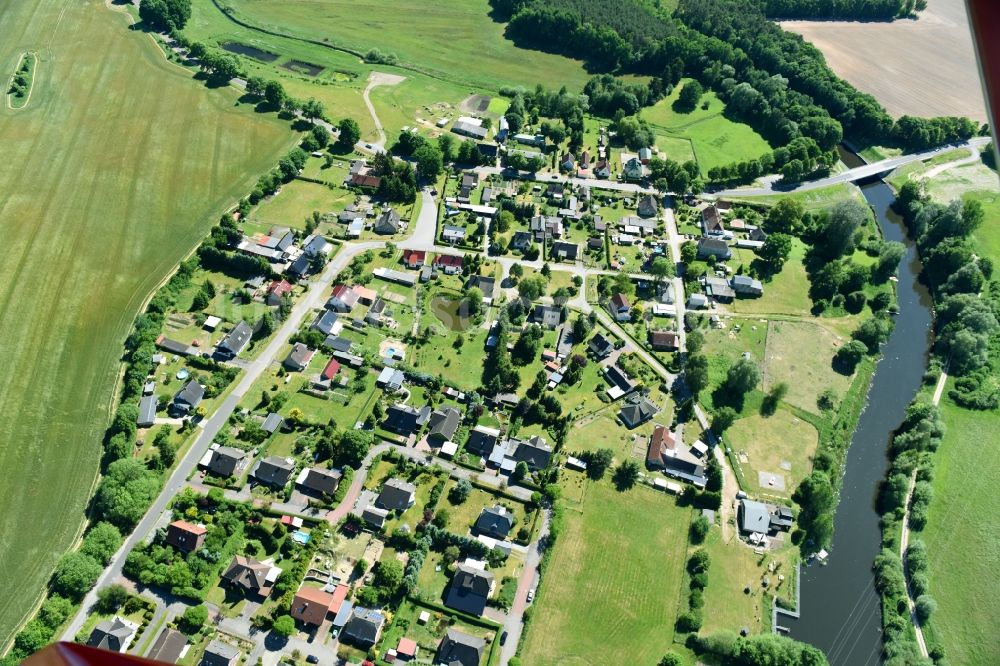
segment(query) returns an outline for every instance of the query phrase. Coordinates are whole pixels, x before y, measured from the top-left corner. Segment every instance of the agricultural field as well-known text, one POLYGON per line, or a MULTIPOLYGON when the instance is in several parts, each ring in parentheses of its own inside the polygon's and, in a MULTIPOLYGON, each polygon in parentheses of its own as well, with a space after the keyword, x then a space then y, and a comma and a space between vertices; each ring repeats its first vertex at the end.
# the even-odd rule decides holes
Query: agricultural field
POLYGON ((689 113, 678 113, 672 108, 683 86, 679 84, 671 94, 653 106, 643 109, 640 116, 650 124, 658 135, 657 144, 664 157, 681 162, 691 159, 696 160, 703 175, 713 167, 758 157, 771 149, 767 142, 748 125, 732 121, 724 116, 725 104, 712 92, 706 92, 695 110, 689 113))
POLYGON ((931 0, 916 20, 902 20, 890 22, 836 21, 785 21, 780 23, 784 29, 801 35, 821 51, 832 70, 862 91, 872 94, 893 116, 909 115, 922 116, 952 115, 965 116, 983 122, 987 120, 975 52, 963 0, 931 0))
POLYGON ((581 89, 589 76, 580 62, 563 57, 517 47, 503 36, 504 26, 490 19, 491 8, 486 0, 460 0, 436 5, 395 0, 361 2, 302 0, 279 2, 272 0, 237 0, 231 3, 238 15, 254 24, 297 37, 321 40, 362 53, 377 47, 383 54, 394 53, 402 66, 462 84, 495 89, 505 85, 522 85, 532 88, 537 82, 556 89, 564 85, 572 89, 581 89))
POLYGON ((226 206, 243 194, 289 148, 294 136, 273 116, 256 115, 234 107, 238 95, 230 89, 208 91, 185 71, 167 62, 148 36, 127 29, 128 19, 95 0, 68 5, 52 0, 31 0, 0 6, 0 62, 4 71, 12 72, 23 52, 38 48, 40 56, 27 108, 0 111, 0 139, 5 158, 0 166, 0 221, 5 233, 5 250, 0 260, 3 346, 0 359, 5 370, 0 388, 0 407, 8 416, 0 456, 6 471, 0 485, 0 561, 13 572, 0 601, 0 641, 5 641, 32 606, 60 554, 67 551, 78 531, 97 470, 101 435, 107 423, 123 340, 143 300, 183 256, 202 238, 226 206))
POLYGON ((521 652, 524 663, 539 666, 559 664, 620 664, 621 646, 628 643, 630 659, 636 663, 655 663, 672 645, 674 623, 682 591, 690 509, 678 507, 672 498, 642 486, 620 494, 607 480, 597 483, 587 482, 581 506, 567 505, 562 528, 535 603, 521 652))
POLYGON ((996 431, 998 421, 996 413, 970 411, 959 407, 947 399, 947 389, 941 401, 941 411, 946 429, 946 437, 936 456, 933 499, 930 506, 926 530, 910 537, 924 540, 928 546, 930 591, 939 606, 931 622, 936 639, 943 644, 952 663, 981 664, 1000 662, 1000 646, 995 637, 996 618, 1000 615, 1000 581, 995 573, 1000 560, 997 537, 1000 532, 1000 498, 996 491, 1000 473, 1000 461, 988 447, 984 449, 984 434, 996 431))

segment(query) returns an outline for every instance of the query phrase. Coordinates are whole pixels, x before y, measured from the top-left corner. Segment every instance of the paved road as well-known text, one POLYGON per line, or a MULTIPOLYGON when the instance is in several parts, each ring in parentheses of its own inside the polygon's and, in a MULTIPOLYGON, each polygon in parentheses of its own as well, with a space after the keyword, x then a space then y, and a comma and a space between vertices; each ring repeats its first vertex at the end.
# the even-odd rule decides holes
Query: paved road
POLYGON ((258 358, 252 362, 236 387, 209 418, 198 425, 202 430, 196 441, 178 464, 161 492, 143 518, 115 554, 93 588, 88 594, 76 615, 63 634, 63 639, 71 642, 86 620, 87 612, 96 600, 98 589, 114 582, 121 574, 127 553, 152 531, 175 494, 182 488, 219 431, 223 428, 240 401, 276 358, 289 338, 298 330, 306 314, 323 304, 327 290, 334 276, 345 267, 356 254, 379 247, 383 244, 373 242, 345 246, 330 263, 320 278, 313 281, 307 293, 293 308, 289 316, 258 358))
POLYGON ((523 629, 523 618, 524 612, 528 605, 527 596, 529 591, 537 587, 539 580, 539 568, 544 551, 547 545, 551 518, 549 511, 545 510, 538 538, 531 545, 526 555, 524 568, 522 572, 511 608, 503 625, 503 630, 507 632, 508 636, 501 650, 500 666, 506 666, 511 658, 515 656, 519 645, 523 629))
POLYGON ((769 182, 768 187, 728 189, 710 193, 714 197, 738 197, 780 194, 789 194, 817 189, 833 185, 851 182, 874 176, 917 161, 923 161, 958 148, 981 148, 992 140, 988 137, 976 137, 966 142, 951 144, 922 152, 903 155, 873 163, 821 179, 805 182, 788 189, 774 189, 769 182))

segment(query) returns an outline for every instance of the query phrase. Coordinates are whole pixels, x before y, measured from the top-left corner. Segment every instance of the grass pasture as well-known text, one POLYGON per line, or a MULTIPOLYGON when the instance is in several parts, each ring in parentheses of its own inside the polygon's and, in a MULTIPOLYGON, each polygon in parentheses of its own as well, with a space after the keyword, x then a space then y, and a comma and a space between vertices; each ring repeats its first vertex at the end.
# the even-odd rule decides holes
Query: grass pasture
POLYGON ((738 455, 744 468, 744 476, 755 494, 760 493, 782 497, 789 497, 798 485, 812 470, 812 459, 818 447, 819 434, 811 424, 797 417, 786 409, 780 407, 774 415, 765 417, 755 414, 737 420, 725 434, 731 447, 738 455), (783 480, 784 488, 779 485, 761 484, 758 475, 759 471, 783 480))
POLYGON ((932 619, 935 637, 942 643, 952 663, 973 664, 1000 663, 1000 644, 995 640, 996 619, 1000 614, 1000 578, 995 574, 1000 563, 1000 496, 995 492, 1000 475, 1000 461, 985 443, 996 430, 998 421, 995 413, 970 411, 957 406, 948 399, 946 391, 941 403, 941 410, 946 429, 946 438, 936 456, 934 490, 925 531, 911 536, 926 541, 929 551, 929 576, 931 593, 938 603, 938 609, 932 619))
POLYGON ((679 610, 690 510, 678 507, 672 498, 642 486, 621 494, 606 481, 588 484, 581 509, 566 507, 563 527, 539 591, 521 653, 524 663, 534 666, 623 664, 623 646, 627 646, 627 663, 655 664, 672 645, 674 620, 679 610))
POLYGON ((0 453, 5 472, 0 484, 0 560, 11 574, 0 600, 0 642, 5 642, 24 615, 30 611, 58 557, 69 548, 83 521, 86 502, 97 472, 101 435, 108 419, 123 341, 143 300, 175 264, 206 233, 224 207, 241 195, 289 146, 292 136, 279 120, 233 108, 237 95, 230 89, 211 91, 168 62, 145 34, 128 30, 126 19, 96 0, 70 4, 49 0, 28 0, 0 5, 0 69, 11 72, 24 51, 37 48, 41 59, 29 106, 18 111, 0 110, 0 145, 4 146, 0 175, 0 226, 4 231, 4 251, 0 257, 0 334, 6 342, 1 349, 0 407, 8 417, 0 453))
POLYGON ((361 2, 302 0, 279 2, 271 0, 237 0, 231 3, 240 15, 258 25, 298 37, 322 40, 363 53, 373 48, 396 55, 403 64, 434 75, 479 87, 498 88, 503 85, 524 85, 530 87, 537 82, 556 89, 565 84, 572 89, 581 89, 588 77, 580 62, 560 56, 519 48, 503 36, 504 26, 490 19, 490 7, 486 0, 455 0, 443 4, 414 3, 403 0, 386 0, 361 2))
POLYGON ((842 397, 850 387, 851 377, 835 371, 832 366, 833 357, 840 345, 846 341, 820 325, 806 322, 771 320, 768 324, 768 332, 763 370, 764 389, 768 390, 780 382, 788 384, 788 393, 783 400, 801 409, 814 413, 818 412, 817 399, 825 389, 831 388, 842 397), (806 355, 801 352, 806 349, 811 350, 806 355))
POLYGON ((711 91, 705 93, 696 109, 689 113, 678 113, 672 108, 683 86, 679 84, 671 94, 653 106, 642 110, 641 117, 652 125, 658 136, 657 144, 666 157, 681 162, 695 158, 703 175, 713 167, 758 157, 771 149, 768 143, 748 125, 732 121, 722 115, 726 105, 711 91), (701 107, 707 103, 707 108, 701 107))

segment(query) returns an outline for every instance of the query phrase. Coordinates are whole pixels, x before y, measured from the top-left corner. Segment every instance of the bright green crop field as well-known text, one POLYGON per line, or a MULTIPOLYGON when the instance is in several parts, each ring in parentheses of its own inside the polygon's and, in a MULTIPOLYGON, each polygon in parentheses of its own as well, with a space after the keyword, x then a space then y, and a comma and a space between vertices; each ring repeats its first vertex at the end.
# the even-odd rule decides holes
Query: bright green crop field
MULTIPOLYGON (((324 41, 366 54, 372 48, 397 55, 400 64, 416 68, 431 75, 489 90, 506 85, 522 85, 531 89, 538 83, 557 89, 563 85, 572 90, 580 90, 589 77, 580 62, 556 55, 519 48, 503 37, 504 25, 492 20, 488 0, 451 0, 445 3, 417 2, 410 0, 229 0, 239 17, 255 25, 294 36, 324 41)), ((197 0, 196 4, 207 3, 211 0, 197 0)))
POLYGON ((70 547, 83 522, 86 503, 97 473, 102 433, 108 421, 123 339, 144 299, 183 256, 205 235, 225 206, 237 198, 290 147, 293 136, 274 116, 256 116, 247 107, 235 108, 235 90, 208 90, 183 70, 169 63, 147 35, 129 30, 127 17, 98 1, 24 0, 0 5, 0 70, 5 80, 26 50, 39 53, 29 104, 19 110, 0 109, 0 223, 4 247, 0 259, 0 409, 5 418, 0 447, 0 547, 4 586, 0 599, 0 645, 32 609, 59 556, 70 547))

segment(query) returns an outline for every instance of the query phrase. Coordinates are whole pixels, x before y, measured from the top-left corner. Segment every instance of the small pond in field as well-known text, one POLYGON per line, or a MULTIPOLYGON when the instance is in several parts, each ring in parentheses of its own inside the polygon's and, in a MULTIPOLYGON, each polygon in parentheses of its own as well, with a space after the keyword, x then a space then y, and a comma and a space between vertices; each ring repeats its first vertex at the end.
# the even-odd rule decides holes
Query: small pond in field
POLYGON ((290 71, 307 75, 313 77, 317 76, 324 71, 324 67, 295 59, 285 62, 280 66, 290 71))
POLYGON ((249 57, 267 63, 273 62, 281 56, 277 54, 254 47, 236 42, 226 42, 221 44, 222 48, 228 52, 249 57))
POLYGON ((471 326, 471 320, 469 316, 467 303, 464 299, 460 299, 439 295, 433 297, 430 302, 431 311, 446 327, 453 331, 465 331, 471 326))

